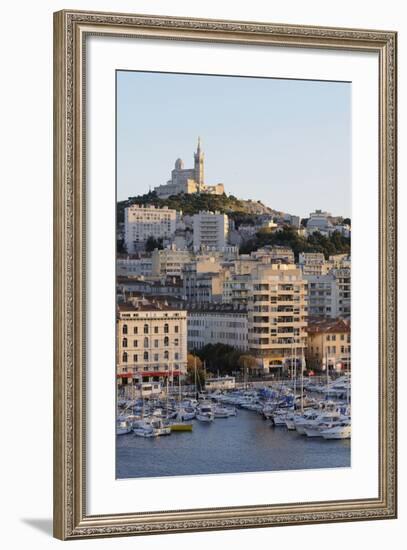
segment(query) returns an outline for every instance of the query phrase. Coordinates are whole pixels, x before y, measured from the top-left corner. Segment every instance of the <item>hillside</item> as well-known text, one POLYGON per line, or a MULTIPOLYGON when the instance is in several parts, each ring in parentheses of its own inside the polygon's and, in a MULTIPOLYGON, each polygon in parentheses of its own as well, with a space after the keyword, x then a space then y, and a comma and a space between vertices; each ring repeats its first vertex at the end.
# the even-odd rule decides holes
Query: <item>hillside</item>
POLYGON ((203 210, 216 211, 227 214, 234 220, 237 226, 243 223, 254 224, 257 217, 266 214, 275 215, 280 213, 266 206, 259 201, 244 200, 238 199, 232 195, 225 195, 193 194, 172 196, 167 199, 159 199, 154 191, 146 194, 129 198, 128 200, 118 202, 117 207, 117 219, 120 224, 124 221, 124 208, 133 204, 147 205, 148 204, 159 207, 168 206, 168 207, 191 215, 203 210))

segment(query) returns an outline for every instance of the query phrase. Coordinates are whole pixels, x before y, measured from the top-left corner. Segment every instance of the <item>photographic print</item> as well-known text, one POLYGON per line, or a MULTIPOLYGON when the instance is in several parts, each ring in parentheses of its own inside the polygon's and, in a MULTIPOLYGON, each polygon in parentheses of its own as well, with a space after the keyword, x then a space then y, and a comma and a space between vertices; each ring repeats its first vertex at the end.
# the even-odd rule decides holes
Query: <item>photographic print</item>
POLYGON ((116 71, 116 232, 116 377, 117 381, 116 478, 134 478, 350 467, 351 463, 351 83, 212 75, 125 71, 116 71))
POLYGON ((61 540, 395 518, 397 514, 396 251, 397 32, 388 31, 61 10, 54 14, 54 533, 61 540))

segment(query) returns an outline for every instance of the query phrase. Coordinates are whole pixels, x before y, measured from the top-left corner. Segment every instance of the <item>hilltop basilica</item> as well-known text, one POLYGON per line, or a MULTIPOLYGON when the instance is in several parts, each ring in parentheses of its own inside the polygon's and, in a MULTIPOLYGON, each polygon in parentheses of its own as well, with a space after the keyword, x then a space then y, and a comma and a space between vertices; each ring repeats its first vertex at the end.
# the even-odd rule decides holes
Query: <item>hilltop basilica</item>
POLYGON ((201 148, 200 138, 198 138, 197 150, 194 154, 194 168, 185 169, 182 159, 178 158, 175 163, 175 166, 171 173, 171 178, 167 183, 154 188, 159 198, 167 198, 172 195, 184 194, 201 193, 220 195, 224 194, 224 185, 220 183, 213 185, 206 185, 204 182, 204 154, 201 148))

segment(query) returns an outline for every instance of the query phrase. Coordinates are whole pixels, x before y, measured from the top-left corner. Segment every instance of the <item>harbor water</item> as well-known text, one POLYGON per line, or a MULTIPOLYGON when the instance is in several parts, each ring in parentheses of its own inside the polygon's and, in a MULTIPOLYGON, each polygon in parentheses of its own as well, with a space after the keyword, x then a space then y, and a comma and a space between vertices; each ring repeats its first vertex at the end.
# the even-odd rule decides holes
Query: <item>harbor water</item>
POLYGON ((240 408, 237 415, 226 418, 217 418, 212 422, 203 422, 192 420, 193 428, 192 432, 173 433, 169 436, 149 438, 138 437, 133 433, 116 437, 116 475, 117 479, 132 478, 229 473, 351 467, 351 440, 326 440, 319 437, 311 438, 299 434, 295 431, 289 431, 283 427, 272 427, 270 420, 264 420, 262 416, 240 408))

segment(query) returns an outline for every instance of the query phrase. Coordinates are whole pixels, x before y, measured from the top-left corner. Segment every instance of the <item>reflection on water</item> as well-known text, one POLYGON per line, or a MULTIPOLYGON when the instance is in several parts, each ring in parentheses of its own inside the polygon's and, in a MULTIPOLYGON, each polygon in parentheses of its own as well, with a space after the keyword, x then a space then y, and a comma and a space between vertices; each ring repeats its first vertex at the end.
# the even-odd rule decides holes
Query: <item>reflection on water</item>
POLYGON ((270 422, 263 420, 261 416, 247 410, 239 410, 237 416, 224 419, 220 418, 211 423, 202 423, 194 419, 192 432, 174 433, 169 436, 150 438, 137 437, 133 433, 117 437, 116 460, 116 478, 156 477, 178 475, 228 473, 322 468, 350 467, 350 440, 324 440, 320 438, 308 438, 280 427, 271 427, 270 422))

